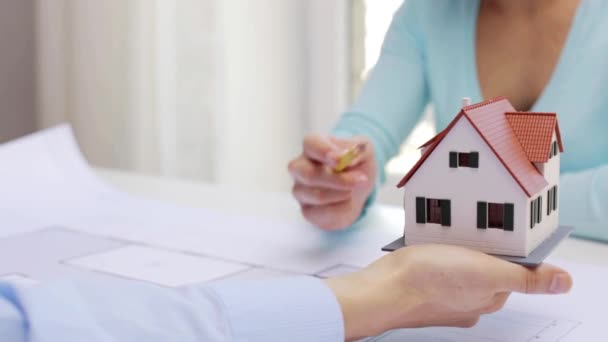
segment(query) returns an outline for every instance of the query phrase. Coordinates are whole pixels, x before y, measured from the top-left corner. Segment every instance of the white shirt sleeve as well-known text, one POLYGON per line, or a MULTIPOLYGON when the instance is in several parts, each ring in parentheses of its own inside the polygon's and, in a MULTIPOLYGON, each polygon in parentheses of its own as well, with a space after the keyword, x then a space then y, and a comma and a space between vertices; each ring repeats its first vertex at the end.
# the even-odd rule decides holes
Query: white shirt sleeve
POLYGON ((330 289, 320 280, 306 276, 272 280, 241 282, 231 282, 227 281, 175 290, 134 282, 110 282, 106 283, 64 282, 29 288, 20 288, 0 283, 0 340, 17 342, 78 341, 96 342, 133 341, 162 342, 175 341, 186 342, 219 341, 344 341, 344 330, 342 316, 338 303, 330 289))

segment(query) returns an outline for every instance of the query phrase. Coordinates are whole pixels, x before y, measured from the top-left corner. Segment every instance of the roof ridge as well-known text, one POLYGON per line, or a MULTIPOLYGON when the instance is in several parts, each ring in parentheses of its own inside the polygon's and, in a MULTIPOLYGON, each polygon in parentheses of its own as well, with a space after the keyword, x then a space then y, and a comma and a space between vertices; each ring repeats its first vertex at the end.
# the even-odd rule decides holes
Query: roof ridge
POLYGON ((464 111, 481 107, 503 100, 506 100, 507 98, 503 96, 500 96, 478 103, 463 107, 462 110, 464 111))
POLYGON ((445 129, 436 134, 430 139, 418 147, 416 148, 419 149, 420 149, 428 146, 435 142, 445 131, 445 129))
POLYGON ((505 112, 505 115, 526 115, 545 116, 553 116, 557 117, 557 113, 555 112, 529 112, 525 111, 519 112, 521 111, 517 111, 515 112, 505 112))

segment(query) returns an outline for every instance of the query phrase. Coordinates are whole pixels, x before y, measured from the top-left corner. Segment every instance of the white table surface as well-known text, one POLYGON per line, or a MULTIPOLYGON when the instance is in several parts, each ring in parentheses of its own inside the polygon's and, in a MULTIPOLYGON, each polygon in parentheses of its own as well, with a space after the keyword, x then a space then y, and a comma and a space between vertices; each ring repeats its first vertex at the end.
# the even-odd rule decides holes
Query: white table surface
MULTIPOLYGON (((212 208, 238 214, 255 215, 285 219, 289 221, 297 221, 302 219, 297 205, 288 193, 275 193, 247 192, 240 189, 232 189, 199 182, 173 179, 139 174, 128 172, 97 168, 99 175, 106 181, 121 190, 145 197, 167 201, 182 205, 212 208)), ((553 257, 576 262, 608 266, 608 244, 587 241, 574 238, 569 238, 560 245, 554 253, 553 257)), ((401 232, 403 211, 401 207, 382 206, 378 205, 372 211, 366 224, 373 225, 393 225, 395 232, 401 232)))

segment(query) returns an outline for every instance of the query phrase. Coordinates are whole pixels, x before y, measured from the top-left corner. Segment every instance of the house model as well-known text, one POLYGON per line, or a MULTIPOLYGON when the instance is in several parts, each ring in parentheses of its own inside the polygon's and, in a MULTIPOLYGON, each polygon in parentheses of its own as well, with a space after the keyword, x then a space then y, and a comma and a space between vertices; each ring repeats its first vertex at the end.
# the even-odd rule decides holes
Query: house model
POLYGON ((463 99, 463 107, 447 128, 423 145, 421 158, 397 186, 403 188, 405 213, 404 244, 436 243, 460 245, 493 254, 526 257, 558 228, 558 205, 560 158, 563 147, 556 113, 517 112, 506 98, 502 97, 471 105, 468 99, 463 99))

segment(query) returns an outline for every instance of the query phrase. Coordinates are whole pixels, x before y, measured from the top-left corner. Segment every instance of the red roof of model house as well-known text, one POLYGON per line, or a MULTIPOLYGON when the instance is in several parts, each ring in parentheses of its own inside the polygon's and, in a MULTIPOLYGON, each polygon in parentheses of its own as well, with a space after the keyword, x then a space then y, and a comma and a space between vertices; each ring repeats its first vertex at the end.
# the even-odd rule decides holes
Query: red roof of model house
POLYGON ((449 132, 459 119, 463 118, 467 119, 519 185, 529 198, 540 191, 548 185, 547 181, 533 164, 533 162, 546 162, 549 158, 552 133, 556 130, 559 147, 562 152, 563 147, 555 113, 537 113, 517 112, 506 98, 501 97, 464 107, 448 127, 422 146, 427 148, 420 159, 399 183, 398 187, 404 186, 449 132))

